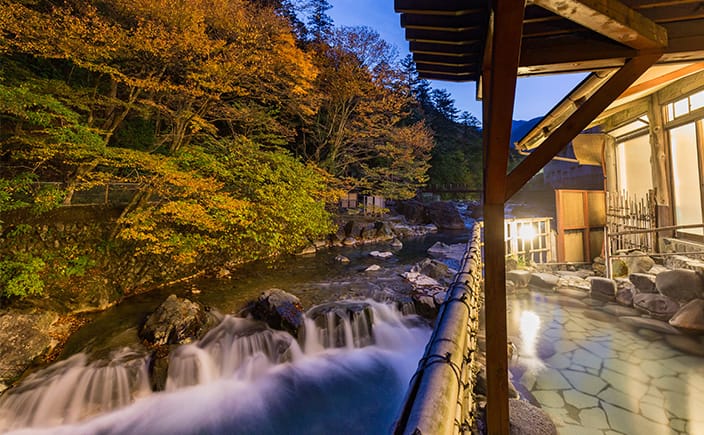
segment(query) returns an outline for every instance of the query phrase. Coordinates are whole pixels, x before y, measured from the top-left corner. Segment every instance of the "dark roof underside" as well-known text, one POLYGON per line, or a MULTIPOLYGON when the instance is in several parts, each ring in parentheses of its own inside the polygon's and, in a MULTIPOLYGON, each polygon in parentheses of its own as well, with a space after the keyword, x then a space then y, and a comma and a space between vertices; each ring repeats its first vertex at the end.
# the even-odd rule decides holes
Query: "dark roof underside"
MULTIPOLYGON (((401 14, 401 24, 404 29, 420 78, 454 81, 477 81, 481 74, 484 49, 488 33, 489 9, 487 0, 444 1, 440 0, 395 0, 395 10, 401 14)), ((622 66, 628 58, 632 58, 637 54, 636 50, 606 37, 538 6, 530 4, 525 10, 518 75, 544 74, 564 72, 591 71, 622 66)), ((704 59, 704 4, 698 0, 621 0, 624 4, 667 30, 669 40, 665 54, 658 63, 700 60, 704 59)))

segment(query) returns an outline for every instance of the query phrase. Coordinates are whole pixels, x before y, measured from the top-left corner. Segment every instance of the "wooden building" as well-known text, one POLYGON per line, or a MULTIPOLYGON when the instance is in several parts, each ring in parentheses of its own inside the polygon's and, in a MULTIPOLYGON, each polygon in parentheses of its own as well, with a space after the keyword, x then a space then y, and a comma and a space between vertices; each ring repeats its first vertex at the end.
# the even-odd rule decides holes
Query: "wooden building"
MULTIPOLYGON (((651 68, 704 61, 704 12, 699 1, 685 0, 474 0, 395 0, 420 78, 455 81, 477 81, 478 97, 483 101, 484 153, 485 279, 485 301, 487 344, 488 412, 488 429, 490 434, 509 434, 508 399, 504 238, 504 203, 510 198, 569 142, 598 118, 606 123, 610 122, 604 112, 617 100, 639 92, 638 79, 645 74, 656 79, 659 73, 651 68), (537 74, 555 74, 564 72, 594 72, 527 135, 520 145, 531 153, 508 174, 507 167, 511 125, 517 76, 537 74)), ((653 171, 663 171, 666 159, 663 155, 666 131, 660 131, 653 171)), ((659 214, 677 216, 676 202, 668 202, 658 197, 659 214)), ((692 128, 683 123, 684 129, 699 128, 701 122, 694 120, 692 128)), ((680 108, 685 105, 676 98, 671 102, 680 108)), ((668 177, 659 176, 656 180, 660 183, 668 177)), ((596 153, 588 144, 584 149, 596 153)), ((675 197, 677 193, 673 190, 668 195, 675 197)))

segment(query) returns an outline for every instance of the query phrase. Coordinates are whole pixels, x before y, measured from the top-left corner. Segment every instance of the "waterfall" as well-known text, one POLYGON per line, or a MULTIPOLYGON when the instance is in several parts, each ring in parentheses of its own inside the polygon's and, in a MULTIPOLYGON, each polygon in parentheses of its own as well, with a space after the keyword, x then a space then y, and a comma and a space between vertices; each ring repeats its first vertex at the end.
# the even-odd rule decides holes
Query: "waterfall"
POLYGON ((136 398, 151 394, 148 372, 148 358, 146 354, 124 349, 112 353, 109 360, 90 361, 86 354, 77 354, 46 369, 29 376, 20 386, 6 393, 0 402, 0 431, 14 428, 30 426, 45 426, 76 422, 88 416, 121 408, 132 403, 136 398))
POLYGON ((386 432, 393 422, 408 382, 430 333, 429 327, 414 316, 404 316, 395 306, 367 300, 335 302, 314 307, 307 313, 300 347, 297 340, 286 332, 272 330, 260 322, 227 316, 198 342, 177 347, 170 353, 165 391, 152 393, 149 386, 149 356, 129 350, 114 353, 109 361, 90 361, 87 355, 79 354, 35 374, 0 398, 0 432, 31 427, 32 434, 45 428, 50 433, 142 433, 185 434, 192 433, 305 434, 386 432))

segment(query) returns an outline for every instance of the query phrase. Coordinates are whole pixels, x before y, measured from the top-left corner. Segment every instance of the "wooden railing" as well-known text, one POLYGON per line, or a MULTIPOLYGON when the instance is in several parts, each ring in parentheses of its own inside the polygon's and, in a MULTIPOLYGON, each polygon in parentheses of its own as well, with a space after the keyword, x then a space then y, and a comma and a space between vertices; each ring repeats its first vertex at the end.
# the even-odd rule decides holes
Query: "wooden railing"
POLYGON ((476 405, 473 392, 476 376, 477 334, 479 330, 479 312, 482 304, 481 227, 475 223, 460 269, 449 288, 446 299, 440 310, 433 333, 410 384, 403 407, 394 429, 394 434, 445 434, 470 433, 476 416, 476 405))

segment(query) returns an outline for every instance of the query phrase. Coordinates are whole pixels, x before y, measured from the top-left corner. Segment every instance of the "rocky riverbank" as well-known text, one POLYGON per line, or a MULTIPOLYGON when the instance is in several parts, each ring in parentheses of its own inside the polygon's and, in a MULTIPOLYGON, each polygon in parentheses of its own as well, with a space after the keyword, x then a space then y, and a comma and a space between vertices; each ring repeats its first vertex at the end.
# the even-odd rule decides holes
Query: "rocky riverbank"
MULTIPOLYGON (((86 274, 82 276, 72 276, 66 280, 66 290, 54 290, 50 296, 0 309, 0 368, 0 392, 11 385, 33 366, 46 364, 60 353, 63 345, 70 335, 97 312, 111 307, 128 295, 114 291, 114 287, 95 274, 86 274)), ((390 248, 398 249, 403 240, 420 236, 438 231, 438 226, 431 223, 411 223, 401 215, 390 215, 382 218, 361 216, 340 216, 339 221, 339 230, 324 241, 317 242, 302 253, 310 254, 331 247, 352 247, 375 243, 388 243, 390 248)), ((82 240, 81 250, 104 236, 100 227, 64 223, 68 217, 59 219, 51 225, 38 226, 35 246, 33 237, 28 237, 18 249, 24 250, 67 246, 73 240, 82 240)), ((217 267, 212 270, 212 275, 221 278, 237 276, 237 268, 217 267)), ((130 270, 132 266, 115 263, 106 270, 117 270, 123 266, 130 270)), ((88 215, 83 217, 87 219, 98 219, 91 212, 85 211, 88 215)), ((454 218, 461 219, 455 208, 454 218)), ((182 277, 169 282, 178 282, 182 277)))

